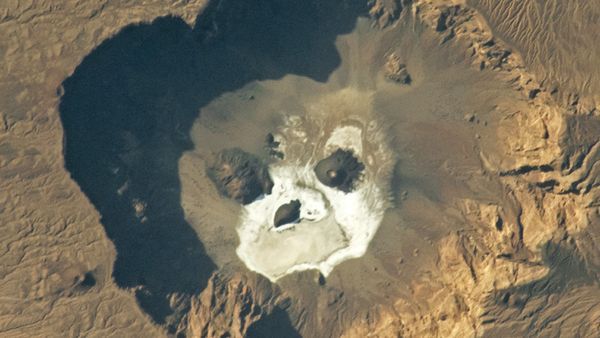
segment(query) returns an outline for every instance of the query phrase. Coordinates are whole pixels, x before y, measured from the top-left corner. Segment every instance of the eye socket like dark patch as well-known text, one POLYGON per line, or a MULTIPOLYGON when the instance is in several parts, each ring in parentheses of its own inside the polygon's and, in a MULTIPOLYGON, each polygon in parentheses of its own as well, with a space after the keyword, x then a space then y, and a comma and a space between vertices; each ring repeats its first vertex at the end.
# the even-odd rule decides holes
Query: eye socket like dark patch
POLYGON ((276 228, 286 224, 297 223, 300 219, 300 212, 301 204, 299 200, 294 200, 282 205, 278 208, 274 216, 274 225, 276 228))
POLYGON ((248 204, 252 202, 262 194, 270 194, 273 187, 273 182, 268 172, 266 164, 252 154, 245 152, 238 148, 226 149, 218 153, 215 163, 208 170, 208 174, 212 181, 223 196, 230 198, 242 204, 248 204))
POLYGON ((347 150, 338 149, 328 157, 319 161, 314 170, 317 177, 321 183, 327 186, 335 188, 347 193, 353 190, 364 169, 364 165, 357 159, 351 151, 347 150))

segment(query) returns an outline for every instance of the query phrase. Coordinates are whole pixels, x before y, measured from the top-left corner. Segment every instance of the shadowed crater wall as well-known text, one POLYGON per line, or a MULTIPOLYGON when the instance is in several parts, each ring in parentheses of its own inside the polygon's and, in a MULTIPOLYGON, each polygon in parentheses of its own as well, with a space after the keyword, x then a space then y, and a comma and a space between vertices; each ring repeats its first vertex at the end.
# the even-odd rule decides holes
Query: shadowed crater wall
POLYGON ((590 267, 583 257, 577 252, 575 236, 568 240, 563 240, 557 243, 549 241, 543 247, 543 263, 549 268, 548 273, 545 277, 522 285, 498 290, 487 299, 488 303, 483 322, 490 325, 485 332, 485 337, 497 337, 510 335, 515 336, 524 336, 528 335, 541 336, 546 332, 555 330, 557 325, 575 325, 574 336, 586 337, 594 335, 586 331, 593 328, 584 325, 587 310, 593 316, 596 305, 594 301, 598 296, 597 288, 593 287, 598 283, 594 265, 590 267), (521 327, 514 322, 530 322, 527 326, 521 327), (566 320, 559 317, 564 313, 571 313, 566 320), (580 299, 572 297, 576 294, 580 299))
POLYGON ((113 273, 116 283, 123 288, 136 288, 140 304, 156 321, 174 329, 189 306, 189 298, 203 289, 210 275, 217 267, 205 253, 202 243, 185 219, 180 203, 181 186, 178 171, 178 161, 183 152, 193 147, 187 134, 200 108, 224 92, 233 91, 252 81, 279 78, 287 74, 301 75, 323 82, 341 62, 334 45, 336 36, 352 30, 358 16, 366 11, 359 2, 254 0, 250 1, 212 1, 198 18, 196 27, 191 28, 178 18, 168 17, 160 18, 151 23, 127 27, 90 53, 63 84, 64 93, 60 105, 60 112, 65 134, 65 164, 72 176, 101 214, 101 221, 118 252, 113 273), (175 293, 180 301, 168 303, 175 293))

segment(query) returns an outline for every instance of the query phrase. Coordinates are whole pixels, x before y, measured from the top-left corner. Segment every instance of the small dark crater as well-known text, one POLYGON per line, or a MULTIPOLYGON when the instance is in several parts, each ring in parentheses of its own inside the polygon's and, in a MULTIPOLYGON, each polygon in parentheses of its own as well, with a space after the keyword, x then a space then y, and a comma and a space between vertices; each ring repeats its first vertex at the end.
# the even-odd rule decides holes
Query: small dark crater
POLYGON ((337 149, 333 154, 319 162, 316 166, 314 170, 317 177, 321 183, 327 186, 335 188, 347 193, 353 190, 364 169, 364 165, 353 155, 352 151, 348 150, 337 149))
POLYGON ((274 216, 274 225, 276 228, 286 224, 294 223, 298 223, 300 220, 300 214, 301 204, 299 200, 293 200, 288 203, 281 205, 277 210, 274 216))

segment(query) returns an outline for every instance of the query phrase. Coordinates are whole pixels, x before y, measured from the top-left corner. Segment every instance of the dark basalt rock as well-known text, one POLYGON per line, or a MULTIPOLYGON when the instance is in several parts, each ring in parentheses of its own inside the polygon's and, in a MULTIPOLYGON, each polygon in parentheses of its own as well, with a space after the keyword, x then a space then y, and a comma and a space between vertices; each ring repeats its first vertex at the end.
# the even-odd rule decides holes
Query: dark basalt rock
POLYGON ((364 165, 355 157, 351 151, 347 150, 337 149, 333 154, 319 162, 314 169, 316 175, 320 182, 327 186, 337 188, 346 193, 352 191, 356 182, 364 169, 364 165))
POLYGON ((266 143, 265 147, 267 150, 270 156, 277 159, 282 159, 284 158, 284 154, 278 149, 280 144, 280 142, 276 141, 274 136, 272 133, 268 133, 265 139, 265 143, 266 143))
POLYGON ((270 194, 273 186, 273 182, 269 175, 266 164, 265 164, 255 156, 237 148, 223 150, 219 153, 215 162, 208 170, 208 174, 222 195, 243 204, 248 204, 252 202, 262 194, 270 194))
POLYGON ((286 224, 299 222, 300 218, 300 212, 301 204, 299 200, 293 200, 288 203, 281 205, 277 210, 274 217, 274 224, 276 228, 286 224))

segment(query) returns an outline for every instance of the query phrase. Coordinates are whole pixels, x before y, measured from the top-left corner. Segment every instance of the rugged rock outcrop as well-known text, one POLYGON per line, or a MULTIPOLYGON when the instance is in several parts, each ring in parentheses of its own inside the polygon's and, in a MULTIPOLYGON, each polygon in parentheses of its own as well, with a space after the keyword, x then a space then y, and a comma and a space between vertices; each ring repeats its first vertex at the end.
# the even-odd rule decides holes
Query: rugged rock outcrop
POLYGON ((412 80, 410 75, 405 64, 401 62, 401 58, 392 52, 388 57, 385 66, 385 73, 387 78, 392 81, 399 83, 409 85, 412 80))
POLYGON ((368 1, 370 8, 369 13, 378 27, 383 28, 393 24, 399 18, 401 13, 404 8, 410 4, 411 0, 404 0, 400 1, 390 0, 370 0, 368 1))
POLYGON ((267 335, 286 337, 294 337, 298 336, 287 319, 278 317, 282 311, 282 307, 286 307, 286 300, 280 298, 279 293, 267 280, 257 276, 249 276, 239 273, 222 273, 213 275, 204 291, 196 298, 192 300, 191 309, 186 319, 186 323, 182 323, 180 332, 185 334, 189 337, 201 337, 205 338, 228 337, 236 338, 249 337, 263 337, 267 335))
POLYGON ((217 156, 215 162, 208 170, 209 177, 211 178, 218 189, 225 196, 243 204, 249 204, 262 194, 270 194, 273 186, 273 183, 268 172, 267 166, 255 156, 237 148, 222 150, 217 156))

